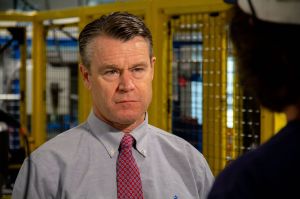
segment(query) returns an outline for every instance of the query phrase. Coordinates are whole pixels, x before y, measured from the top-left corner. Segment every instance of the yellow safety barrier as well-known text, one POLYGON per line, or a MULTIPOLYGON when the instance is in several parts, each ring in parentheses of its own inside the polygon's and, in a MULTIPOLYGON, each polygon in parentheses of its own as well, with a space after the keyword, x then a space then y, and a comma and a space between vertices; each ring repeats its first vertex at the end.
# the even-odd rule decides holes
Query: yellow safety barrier
MULTIPOLYGON (((194 47, 184 49, 185 53, 190 50, 201 57, 201 67, 197 64, 197 60, 189 62, 190 66, 195 69, 196 73, 201 73, 203 91, 202 96, 202 124, 195 144, 202 151, 213 171, 216 175, 224 168, 227 163, 243 153, 243 146, 246 136, 244 129, 249 127, 243 123, 258 123, 260 139, 263 143, 286 121, 280 116, 261 110, 261 118, 259 122, 246 119, 245 106, 244 93, 237 81, 237 75, 234 73, 233 88, 233 101, 231 105, 227 103, 228 72, 228 48, 229 44, 227 27, 229 6, 224 4, 222 0, 189 0, 185 1, 177 0, 142 0, 138 1, 121 1, 93 6, 89 6, 67 9, 25 13, 13 12, 6 13, 0 12, 0 26, 2 21, 26 22, 32 25, 32 61, 33 65, 32 82, 32 109, 30 135, 32 139, 32 149, 36 148, 49 138, 48 131, 49 114, 52 114, 50 106, 48 85, 49 75, 47 71, 50 67, 46 64, 50 61, 48 53, 50 52, 47 46, 47 38, 56 36, 51 33, 52 29, 61 30, 67 26, 76 28, 74 35, 78 35, 81 29, 91 20, 114 11, 127 11, 142 17, 150 28, 153 35, 154 47, 154 54, 157 58, 153 86, 153 99, 149 109, 149 122, 158 127, 171 132, 175 131, 173 126, 174 120, 174 100, 177 96, 174 84, 176 70, 172 65, 175 59, 173 49, 173 38, 178 32, 192 37, 202 35, 202 49, 194 47), (74 19, 78 20, 74 23, 56 23, 55 20, 74 19), (228 118, 227 112, 229 105, 233 108, 232 118, 228 118), (228 120, 232 121, 232 126, 228 126, 228 120), (202 69, 198 71, 197 67, 202 69), (198 143, 202 143, 201 147, 198 143)), ((85 120, 91 109, 91 101, 88 92, 84 87, 77 67, 77 89, 75 99, 79 101, 76 108, 69 106, 76 111, 76 116, 79 123, 85 120)), ((22 125, 27 126, 26 99, 25 68, 21 66, 21 89, 23 93, 21 111, 22 115, 21 120, 22 125)), ((195 127, 196 133, 200 128, 195 118, 191 117, 191 105, 192 97, 190 93, 186 99, 185 107, 181 107, 182 112, 186 110, 185 121, 195 127)), ((22 65, 26 62, 26 44, 21 49, 23 55, 21 59, 22 65)), ((190 87, 193 82, 187 82, 191 83, 180 92, 191 92, 190 87)), ((250 126, 257 131, 257 127, 250 126)))

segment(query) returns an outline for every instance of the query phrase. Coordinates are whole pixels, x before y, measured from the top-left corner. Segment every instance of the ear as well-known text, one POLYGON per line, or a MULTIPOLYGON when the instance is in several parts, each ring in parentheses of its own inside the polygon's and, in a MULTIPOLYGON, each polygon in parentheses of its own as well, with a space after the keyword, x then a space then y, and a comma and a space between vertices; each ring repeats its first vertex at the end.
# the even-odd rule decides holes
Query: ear
POLYGON ((91 86, 90 73, 88 69, 82 64, 80 64, 80 70, 83 80, 85 87, 90 90, 91 86))
POLYGON ((154 77, 154 68, 156 60, 156 57, 152 57, 151 60, 151 65, 152 77, 152 81, 154 77))

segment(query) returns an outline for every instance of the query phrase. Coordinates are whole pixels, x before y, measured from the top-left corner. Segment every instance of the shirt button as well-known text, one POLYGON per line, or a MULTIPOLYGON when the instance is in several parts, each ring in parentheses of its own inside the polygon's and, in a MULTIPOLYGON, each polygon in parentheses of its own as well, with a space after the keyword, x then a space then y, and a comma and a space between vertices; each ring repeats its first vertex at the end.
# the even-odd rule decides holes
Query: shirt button
POLYGON ((141 150, 142 154, 145 155, 146 155, 146 150, 141 150))
POLYGON ((113 157, 114 154, 114 150, 111 150, 110 152, 113 157))

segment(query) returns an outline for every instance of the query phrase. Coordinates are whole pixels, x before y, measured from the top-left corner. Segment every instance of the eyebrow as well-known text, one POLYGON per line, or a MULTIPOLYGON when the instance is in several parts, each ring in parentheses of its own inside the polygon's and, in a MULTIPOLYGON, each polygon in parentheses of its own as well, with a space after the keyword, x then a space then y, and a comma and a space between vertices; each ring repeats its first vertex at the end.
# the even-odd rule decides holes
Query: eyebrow
POLYGON ((112 69, 117 70, 115 69, 119 70, 118 66, 113 64, 104 64, 102 65, 96 69, 97 73, 101 73, 101 74, 107 70, 111 70, 112 69))
POLYGON ((147 65, 147 63, 145 62, 140 62, 133 65, 134 66, 129 67, 129 69, 134 68, 140 66, 146 67, 147 65))
POLYGON ((103 64, 101 67, 101 69, 106 69, 110 68, 114 69, 119 68, 117 65, 113 64, 103 64))
MULTIPOLYGON (((112 64, 103 64, 100 69, 100 70, 111 69, 117 69, 122 70, 118 65, 112 64)), ((136 63, 129 67, 127 68, 130 69, 140 66, 146 67, 147 65, 147 63, 143 61, 141 62, 136 63)))

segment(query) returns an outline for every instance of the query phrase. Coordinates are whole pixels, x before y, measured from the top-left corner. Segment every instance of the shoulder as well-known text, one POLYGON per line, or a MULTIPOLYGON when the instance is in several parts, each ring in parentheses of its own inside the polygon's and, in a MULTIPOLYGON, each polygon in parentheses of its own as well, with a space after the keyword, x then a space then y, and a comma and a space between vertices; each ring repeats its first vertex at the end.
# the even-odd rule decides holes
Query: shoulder
POLYGON ((178 173, 183 174, 182 178, 188 178, 194 182, 195 187, 197 187, 198 193, 200 198, 206 198, 207 194, 211 187, 214 178, 212 173, 207 162, 202 154, 193 146, 185 140, 173 134, 169 133, 165 131, 149 125, 149 134, 151 134, 151 145, 156 145, 156 151, 160 157, 163 153, 163 158, 169 161, 169 164, 172 165, 172 169, 177 167, 178 173))
POLYGON ((193 146, 188 142, 182 138, 178 136, 158 128, 151 125, 149 125, 148 130, 151 137, 150 141, 152 145, 157 146, 161 149, 161 153, 166 153, 166 156, 172 156, 177 157, 182 160, 184 159, 189 163, 191 167, 195 167, 197 169, 207 169, 208 165, 204 157, 200 151, 199 151, 193 146))
POLYGON ((46 142, 42 145, 32 152, 30 156, 33 162, 40 164, 41 164, 46 161, 52 161, 56 158, 56 161, 72 158, 76 153, 78 149, 83 143, 88 142, 89 137, 91 137, 87 123, 83 123, 83 124, 68 130, 60 134, 46 142))
POLYGON ((62 133, 48 141, 42 145, 32 152, 28 158, 26 158, 20 170, 14 186, 13 193, 13 198, 21 198, 23 194, 25 189, 26 182, 29 178, 30 180, 28 195, 29 198, 44 198, 55 197, 53 194, 57 192, 60 179, 60 176, 64 173, 68 163, 72 163, 76 156, 82 140, 85 140, 88 133, 88 127, 85 123, 81 125, 62 133))
POLYGON ((254 152, 250 152, 240 157, 232 162, 217 176, 210 193, 208 199, 213 199, 228 198, 232 199, 245 198, 256 198, 252 196, 254 196, 256 192, 252 187, 255 183, 257 186, 256 178, 257 174, 255 173, 257 170, 257 166, 254 162, 260 158, 256 151, 254 152), (249 190, 253 190, 250 193, 249 190))
MULTIPOLYGON (((216 181, 216 185, 218 181, 224 183, 228 186, 232 186, 231 183, 239 183, 246 178, 247 181, 254 180, 259 174, 262 170, 267 170, 268 167, 271 166, 275 154, 273 150, 277 150, 278 148, 275 140, 271 140, 266 143, 260 146, 256 149, 248 152, 242 155, 232 162, 221 172, 216 181), (225 181, 230 182, 226 184, 225 181)), ((232 185, 233 187, 237 185, 232 185)))
POLYGON ((274 186, 278 184, 276 182, 278 178, 285 178, 291 174, 290 179, 295 175, 291 168, 296 168, 295 164, 300 165, 300 157, 294 154, 299 154, 299 140, 297 136, 299 137, 299 124, 297 128, 290 124, 289 124, 280 131, 266 143, 258 147, 258 148, 243 155, 228 165, 217 177, 210 195, 209 199, 220 198, 245 198, 246 194, 250 198, 255 198, 259 192, 265 191, 271 183, 274 186), (284 171, 284 177, 280 175, 284 171))
POLYGON ((199 151, 188 142, 182 138, 176 135, 158 128, 154 126, 150 125, 148 125, 148 130, 151 135, 151 140, 154 140, 166 146, 166 147, 177 148, 181 149, 188 150, 188 152, 196 153, 197 154, 201 154, 199 151))
POLYGON ((300 133, 300 122, 295 130, 295 123, 291 123, 293 124, 289 124, 282 129, 274 136, 271 139, 254 150, 246 153, 240 157, 231 164, 223 171, 229 173, 233 170, 237 171, 254 170, 267 170, 271 167, 274 168, 274 165, 277 165, 277 162, 281 160, 285 160, 287 152, 292 153, 296 151, 295 146, 297 146, 299 152, 299 147, 300 142, 299 140, 300 136, 299 131, 300 133))

